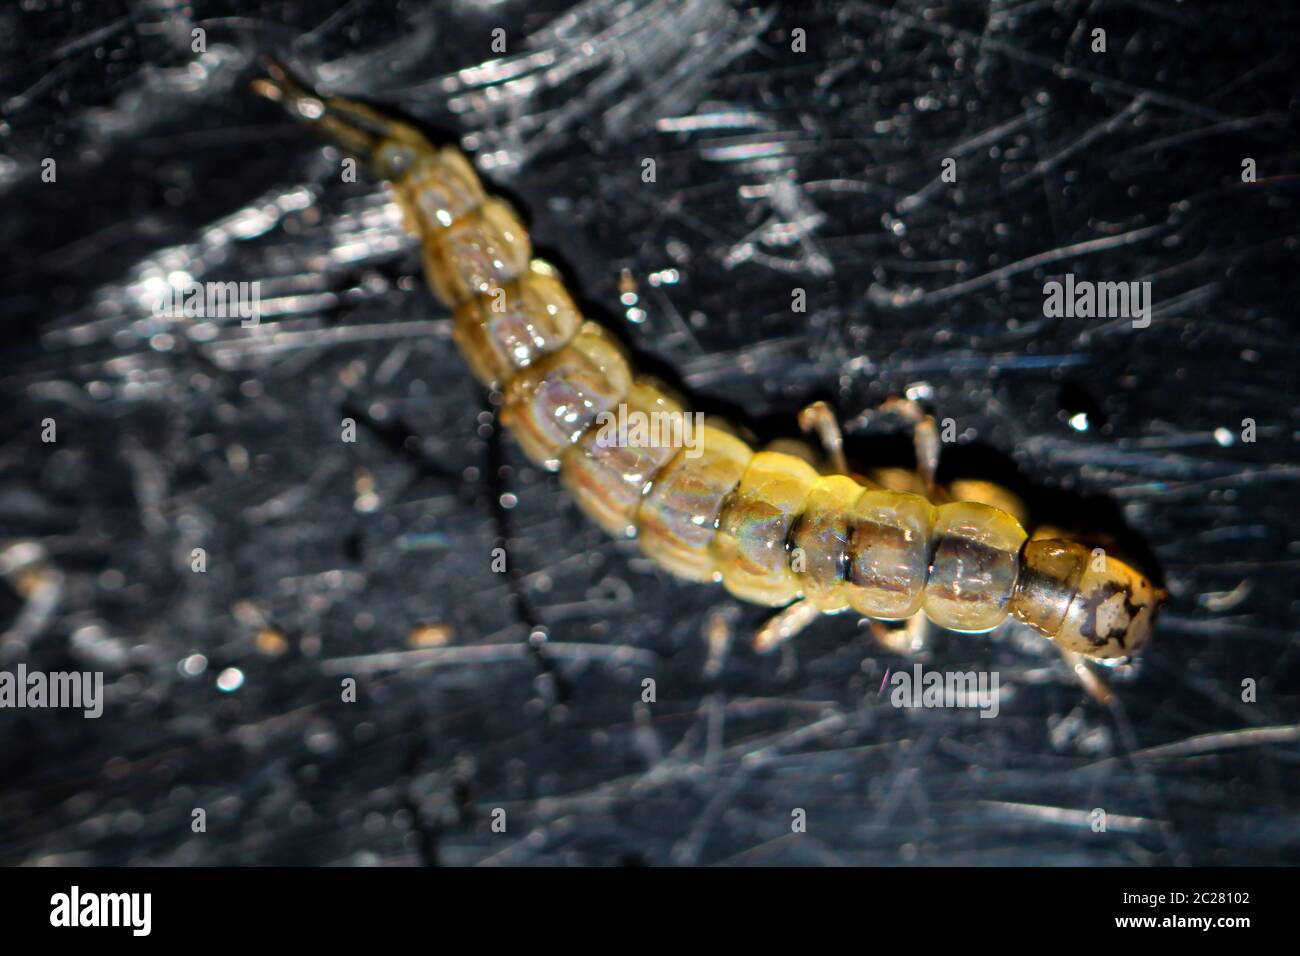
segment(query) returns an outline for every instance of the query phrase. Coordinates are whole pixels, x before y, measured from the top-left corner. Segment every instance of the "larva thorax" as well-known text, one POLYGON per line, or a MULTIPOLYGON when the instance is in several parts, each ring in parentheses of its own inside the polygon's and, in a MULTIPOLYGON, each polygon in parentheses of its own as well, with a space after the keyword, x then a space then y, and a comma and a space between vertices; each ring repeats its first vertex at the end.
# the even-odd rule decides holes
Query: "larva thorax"
POLYGON ((534 257, 527 232, 509 205, 488 195, 469 162, 455 146, 433 147, 418 131, 350 101, 316 97, 281 71, 272 70, 274 95, 356 154, 392 184, 409 229, 420 238, 429 288, 454 311, 453 337, 476 378, 504 394, 501 419, 531 460, 559 475, 581 509, 610 534, 637 538, 647 557, 682 579, 720 582, 733 596, 774 607, 802 598, 824 613, 851 610, 874 619, 901 620, 922 612, 935 623, 958 632, 986 632, 1012 616, 1078 653, 1097 659, 1134 655, 1149 638, 1161 595, 1141 574, 1111 556, 1096 557, 1079 543, 1030 537, 1012 513, 979 501, 936 501, 843 475, 822 475, 802 458, 774 450, 755 451, 727 425, 712 419, 705 424, 694 449, 602 441, 597 422, 620 405, 633 412, 683 414, 681 403, 660 384, 635 374, 622 347, 597 324, 584 320, 554 269, 534 257))

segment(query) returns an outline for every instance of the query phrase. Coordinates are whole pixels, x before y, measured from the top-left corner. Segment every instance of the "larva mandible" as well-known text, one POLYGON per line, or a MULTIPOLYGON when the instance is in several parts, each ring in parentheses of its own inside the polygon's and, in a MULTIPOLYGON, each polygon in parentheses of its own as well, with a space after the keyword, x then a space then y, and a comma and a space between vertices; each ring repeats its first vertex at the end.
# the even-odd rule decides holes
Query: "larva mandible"
MULTIPOLYGON (((317 94, 273 62, 253 87, 314 126, 392 185, 409 229, 420 238, 426 278, 434 295, 454 311, 453 337, 476 378, 505 394, 501 418, 531 460, 559 475, 583 511, 609 533, 635 536, 652 562, 685 580, 718 582, 743 601, 785 608, 758 635, 759 646, 775 646, 821 614, 852 610, 877 622, 924 618, 956 632, 981 633, 994 629, 1010 615, 1052 639, 1065 654, 1110 661, 1136 654, 1147 643, 1166 593, 1129 565, 1070 540, 1025 532, 1002 490, 975 481, 944 489, 933 484, 932 449, 917 441, 923 482, 883 485, 849 473, 840 450, 838 428, 825 405, 811 406, 800 419, 820 433, 839 473, 820 473, 804 458, 771 449, 754 451, 727 424, 711 419, 704 425, 697 458, 675 447, 597 442, 596 421, 621 403, 635 412, 682 414, 681 404, 654 381, 634 374, 620 345, 597 324, 583 319, 553 268, 533 256, 529 237, 509 206, 486 193, 474 168, 456 146, 436 147, 414 128, 354 101, 317 94)), ((918 417, 918 439, 927 435, 918 417)))

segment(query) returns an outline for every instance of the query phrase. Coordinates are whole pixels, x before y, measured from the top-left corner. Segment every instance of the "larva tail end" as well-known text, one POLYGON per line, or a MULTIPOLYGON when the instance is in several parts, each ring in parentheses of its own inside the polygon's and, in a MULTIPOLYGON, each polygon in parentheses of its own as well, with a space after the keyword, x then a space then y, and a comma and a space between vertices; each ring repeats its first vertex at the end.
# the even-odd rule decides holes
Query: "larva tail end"
POLYGON ((253 80, 251 86, 255 93, 282 105, 290 115, 317 128, 326 139, 360 160, 381 178, 394 181, 400 179, 411 167, 419 155, 432 149, 425 137, 410 125, 389 117, 362 103, 338 96, 323 96, 277 59, 266 57, 263 61, 264 75, 253 80))
POLYGON ((250 84, 251 89, 257 94, 282 105, 292 113, 304 117, 311 111, 302 109, 301 104, 310 99, 315 99, 319 102, 320 98, 308 85, 297 77, 291 70, 278 60, 269 56, 264 56, 261 60, 263 75, 254 78, 250 84))

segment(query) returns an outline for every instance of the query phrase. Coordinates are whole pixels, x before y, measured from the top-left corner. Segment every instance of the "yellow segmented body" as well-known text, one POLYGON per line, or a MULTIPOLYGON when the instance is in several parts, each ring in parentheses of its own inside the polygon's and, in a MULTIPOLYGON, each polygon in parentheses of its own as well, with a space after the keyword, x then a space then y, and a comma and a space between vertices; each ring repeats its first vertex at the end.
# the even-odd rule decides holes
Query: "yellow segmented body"
POLYGON ((636 376, 622 347, 599 326, 582 318, 554 268, 534 257, 527 232, 510 206, 488 195, 466 157, 453 146, 435 148, 410 128, 348 101, 325 99, 326 131, 367 159, 393 186, 409 228, 419 237, 428 285, 454 313, 454 339, 476 378, 505 395, 500 418, 532 461, 560 476, 582 510, 610 534, 637 538, 647 558, 685 580, 719 582, 739 599, 777 607, 802 597, 823 613, 849 609, 873 619, 898 620, 920 613, 954 631, 986 632, 1012 616, 1052 638, 1065 649, 1098 659, 1135 654, 1148 640, 1160 601, 1158 589, 1126 564, 1069 541, 1031 538, 1009 511, 974 501, 932 502, 921 495, 818 472, 802 458, 772 450, 753 450, 725 422, 707 421, 695 449, 603 441, 596 422, 621 404, 631 411, 681 414, 682 405, 655 381, 636 376))

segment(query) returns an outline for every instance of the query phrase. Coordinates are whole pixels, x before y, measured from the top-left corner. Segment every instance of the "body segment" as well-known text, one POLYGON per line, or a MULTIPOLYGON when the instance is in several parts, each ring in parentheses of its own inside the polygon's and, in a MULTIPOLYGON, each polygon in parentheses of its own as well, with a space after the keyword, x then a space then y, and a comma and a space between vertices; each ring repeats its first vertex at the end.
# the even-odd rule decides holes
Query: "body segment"
POLYGON ((476 378, 489 387, 508 381, 515 373, 567 344, 581 325, 582 317, 554 270, 541 260, 534 259, 524 276, 484 296, 476 296, 456 307, 453 320, 453 337, 476 378))
MULTIPOLYGON (((636 533, 635 517, 645 491, 677 452, 673 446, 641 442, 621 442, 615 429, 599 426, 591 429, 562 455, 561 479, 586 515, 608 533, 617 537, 633 537, 636 533)), ((639 378, 632 383, 625 400, 626 408, 635 414, 649 415, 683 415, 681 405, 652 381, 639 378)))
POLYGON ((846 591, 851 607, 864 616, 887 620, 906 619, 920 610, 929 574, 930 549, 934 520, 934 508, 925 498, 911 493, 871 489, 858 498, 852 513, 851 542, 846 591))
POLYGON ((802 459, 778 452, 764 451, 754 455, 736 489, 728 498, 719 515, 717 531, 712 542, 711 557, 726 589, 740 599, 771 606, 785 605, 801 595, 799 576, 791 568, 786 540, 793 525, 802 512, 818 476, 816 470, 802 459))
POLYGON ((715 581, 718 577, 711 546, 724 501, 738 485, 753 456, 753 451, 736 436, 706 423, 701 438, 701 455, 689 457, 685 450, 679 451, 654 480, 640 504, 635 523, 643 552, 660 567, 683 578, 698 581, 715 581))
POLYGON ((1019 553, 1026 534, 1017 521, 1006 512, 974 501, 944 504, 936 510, 931 565, 923 609, 932 621, 953 631, 978 632, 993 629, 1006 618, 1019 570, 1019 553))
POLYGON ((609 411, 624 399, 631 385, 631 369, 619 346, 598 325, 589 322, 584 324, 568 344, 514 375, 505 385, 505 400, 501 415, 502 422, 509 428, 528 457, 549 470, 558 470, 562 455, 586 433, 602 412, 609 411))
POLYGON ((847 608, 846 576, 851 556, 853 509, 865 488, 843 474, 818 477, 811 491, 802 515, 797 519, 791 538, 793 547, 791 564, 799 579, 805 598, 823 612, 835 612, 847 608))

